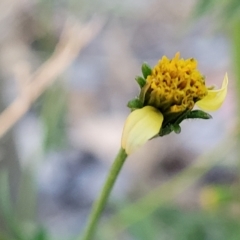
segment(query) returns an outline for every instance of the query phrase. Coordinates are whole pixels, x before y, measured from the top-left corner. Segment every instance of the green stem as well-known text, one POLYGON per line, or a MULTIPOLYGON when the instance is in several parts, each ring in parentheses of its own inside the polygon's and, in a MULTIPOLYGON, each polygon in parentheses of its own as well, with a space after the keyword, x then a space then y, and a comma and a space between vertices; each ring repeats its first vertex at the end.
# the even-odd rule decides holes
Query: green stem
POLYGON ((121 148, 118 153, 111 168, 102 190, 99 197, 94 204, 92 209, 86 229, 84 234, 82 240, 92 240, 95 230, 101 214, 107 202, 108 198, 116 180, 121 169, 127 157, 125 150, 121 148))

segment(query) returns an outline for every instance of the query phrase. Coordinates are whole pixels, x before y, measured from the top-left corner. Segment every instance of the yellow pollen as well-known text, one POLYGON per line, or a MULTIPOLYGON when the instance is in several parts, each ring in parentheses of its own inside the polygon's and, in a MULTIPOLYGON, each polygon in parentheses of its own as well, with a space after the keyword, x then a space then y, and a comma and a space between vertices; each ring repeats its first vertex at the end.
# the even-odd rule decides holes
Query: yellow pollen
POLYGON ((147 85, 148 87, 145 102, 148 105, 154 106, 160 110, 163 114, 166 113, 182 112, 187 110, 191 110, 194 106, 195 102, 201 99, 207 95, 207 89, 204 78, 198 70, 197 67, 197 62, 194 58, 183 60, 185 59, 180 58, 180 53, 177 53, 172 60, 164 56, 152 70, 152 74, 147 77, 147 85))

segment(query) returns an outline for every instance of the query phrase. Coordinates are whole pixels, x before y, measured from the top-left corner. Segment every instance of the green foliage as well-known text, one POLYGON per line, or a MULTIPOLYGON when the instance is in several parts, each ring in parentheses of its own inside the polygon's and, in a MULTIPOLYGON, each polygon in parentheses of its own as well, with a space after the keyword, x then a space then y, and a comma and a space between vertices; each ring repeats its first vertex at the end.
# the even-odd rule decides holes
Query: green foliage
POLYGON ((32 240, 49 240, 47 232, 42 228, 39 227, 36 231, 36 232, 33 236, 32 240))
MULTIPOLYGON (((195 10, 195 15, 200 16, 206 13, 211 10, 212 10, 212 9, 214 6, 214 2, 217 2, 214 0, 199 0, 197 3, 195 10)), ((219 0, 218 3, 220 2, 219 0)))
POLYGON ((5 239, 20 240, 24 240, 20 225, 21 222, 17 222, 15 216, 12 205, 12 201, 10 195, 8 176, 8 172, 6 170, 2 170, 0 173, 0 211, 3 218, 5 229, 6 232, 2 233, 9 237, 5 239))
POLYGON ((44 142, 43 146, 45 151, 62 149, 66 144, 65 119, 66 115, 67 103, 67 96, 66 91, 62 85, 58 83, 53 86, 53 87, 46 91, 43 97, 42 107, 41 114, 40 113, 44 126, 44 142))
POLYGON ((210 15, 216 18, 221 27, 226 26, 227 28, 231 28, 233 23, 237 20, 240 20, 240 4, 239 0, 199 0, 197 3, 194 13, 194 16, 199 17, 203 15, 210 15))
POLYGON ((29 178, 30 176, 28 171, 23 173, 22 181, 19 193, 19 197, 13 205, 13 200, 11 199, 10 192, 8 177, 8 173, 5 169, 0 172, 0 217, 2 216, 3 226, 4 224, 4 229, 0 229, 0 240, 49 240, 47 233, 40 225, 36 223, 34 218, 32 217, 36 210, 35 206, 36 202, 36 198, 32 196, 35 189, 33 186, 30 186, 28 181, 32 182, 32 179, 29 178), (30 207, 34 205, 34 208, 30 207), (26 200, 22 202, 21 200, 26 200))
POLYGON ((156 212, 147 218, 131 226, 128 230, 136 239, 143 240, 147 239, 152 240, 160 239, 165 240, 165 239, 178 240, 207 240, 205 239, 214 240, 237 240, 240 235, 240 222, 233 218, 226 215, 222 215, 218 213, 214 214, 210 212, 196 211, 191 211, 183 210, 179 208, 172 206, 166 206, 161 208, 156 212))

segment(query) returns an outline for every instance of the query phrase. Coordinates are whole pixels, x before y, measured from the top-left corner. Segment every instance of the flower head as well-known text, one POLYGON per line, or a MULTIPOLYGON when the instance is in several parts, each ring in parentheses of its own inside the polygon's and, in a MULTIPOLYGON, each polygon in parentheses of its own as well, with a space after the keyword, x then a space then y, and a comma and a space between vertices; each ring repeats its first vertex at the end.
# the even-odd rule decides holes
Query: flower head
POLYGON ((146 84, 141 91, 146 92, 144 100, 144 105, 148 105, 153 106, 160 110, 165 116, 172 113, 176 113, 179 114, 187 110, 192 110, 194 106, 195 102, 204 98, 207 94, 207 90, 204 78, 201 74, 197 69, 197 61, 193 58, 185 60, 183 59, 179 59, 180 55, 178 52, 172 60, 171 60, 164 56, 153 69, 151 74, 146 78, 146 84))
POLYGON ((146 63, 142 67, 143 77, 137 77, 136 79, 141 88, 139 96, 128 103, 128 106, 133 110, 127 119, 124 128, 122 138, 122 146, 126 151, 129 154, 150 139, 157 136, 163 136, 173 131, 177 133, 181 132, 180 124, 184 119, 195 118, 210 119, 210 115, 200 110, 193 110, 196 103, 201 109, 210 111, 217 110, 222 104, 225 99, 227 92, 228 77, 226 73, 221 89, 217 90, 206 87, 204 77, 197 68, 197 61, 192 58, 183 60, 178 52, 173 59, 168 59, 165 55, 152 70, 146 63))

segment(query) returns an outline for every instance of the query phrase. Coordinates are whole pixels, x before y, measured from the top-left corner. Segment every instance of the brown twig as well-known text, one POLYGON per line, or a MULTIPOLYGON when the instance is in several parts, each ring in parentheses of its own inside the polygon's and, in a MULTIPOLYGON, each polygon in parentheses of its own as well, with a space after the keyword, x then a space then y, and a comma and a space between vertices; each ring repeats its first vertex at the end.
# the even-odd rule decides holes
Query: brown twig
POLYGON ((78 23, 74 25, 67 23, 60 38, 59 42, 56 47, 54 52, 51 57, 36 70, 32 75, 28 76, 25 80, 21 79, 19 80, 21 88, 19 95, 10 106, 7 107, 0 115, 0 138, 27 112, 33 102, 45 91, 47 87, 53 83, 56 79, 73 61, 78 55, 81 49, 85 46, 94 38, 101 28, 103 21, 99 21, 99 19, 94 19, 87 24, 81 27, 78 23))

